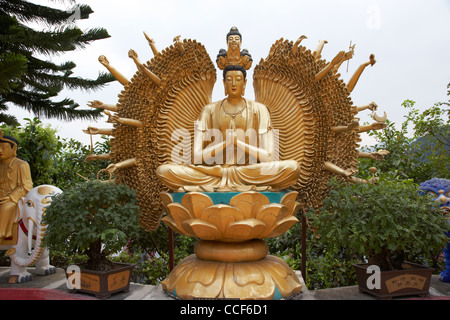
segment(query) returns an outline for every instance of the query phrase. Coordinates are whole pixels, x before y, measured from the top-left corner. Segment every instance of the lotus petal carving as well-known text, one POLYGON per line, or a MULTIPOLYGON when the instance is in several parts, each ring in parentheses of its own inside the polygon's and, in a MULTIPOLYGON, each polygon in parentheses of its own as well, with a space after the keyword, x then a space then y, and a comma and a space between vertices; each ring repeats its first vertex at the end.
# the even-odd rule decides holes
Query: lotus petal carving
POLYGON ((267 196, 262 193, 254 191, 246 191, 233 196, 227 204, 215 204, 208 194, 199 192, 189 192, 184 195, 179 203, 173 201, 171 193, 163 193, 164 205, 166 210, 166 215, 162 220, 175 232, 192 237, 197 237, 204 240, 231 241, 245 241, 253 239, 272 238, 282 234, 299 221, 295 216, 299 209, 299 205, 296 201, 297 192, 289 192, 284 195, 279 202, 271 202, 267 196))
POLYGON ((197 297, 208 298, 253 299, 278 299, 281 297, 288 297, 300 292, 302 287, 297 277, 284 261, 277 257, 270 256, 255 262, 244 262, 235 264, 198 259, 194 254, 182 260, 175 268, 168 279, 162 282, 162 286, 164 290, 182 299, 193 299, 197 297))

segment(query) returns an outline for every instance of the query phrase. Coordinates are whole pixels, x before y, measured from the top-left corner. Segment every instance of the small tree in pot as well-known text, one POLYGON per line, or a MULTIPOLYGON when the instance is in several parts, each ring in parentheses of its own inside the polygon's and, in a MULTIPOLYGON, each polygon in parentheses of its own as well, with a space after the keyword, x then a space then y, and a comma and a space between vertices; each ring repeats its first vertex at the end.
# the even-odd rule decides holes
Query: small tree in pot
POLYGON ((332 182, 332 189, 328 197, 324 199, 322 208, 317 212, 310 210, 307 214, 310 225, 322 240, 331 245, 352 248, 358 253, 367 257, 369 265, 377 265, 381 271, 402 269, 405 258, 411 254, 434 252, 439 252, 448 239, 445 235, 449 225, 439 207, 420 194, 418 186, 411 181, 389 181, 382 179, 375 184, 347 184, 335 181, 332 182))
POLYGON ((52 199, 52 204, 47 208, 43 222, 49 226, 43 240, 45 246, 59 251, 74 252, 88 255, 86 269, 98 271, 107 271, 112 269, 113 265, 108 256, 121 250, 127 243, 129 239, 137 236, 139 229, 139 207, 136 203, 136 193, 127 186, 108 182, 88 181, 79 184, 52 199))

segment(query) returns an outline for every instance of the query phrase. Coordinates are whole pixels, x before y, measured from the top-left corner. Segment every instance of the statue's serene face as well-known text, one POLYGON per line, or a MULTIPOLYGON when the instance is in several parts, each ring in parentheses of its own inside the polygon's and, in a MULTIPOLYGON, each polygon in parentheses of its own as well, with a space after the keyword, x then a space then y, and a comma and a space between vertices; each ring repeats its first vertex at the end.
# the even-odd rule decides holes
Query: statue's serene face
POLYGON ((225 92, 225 93, 228 97, 235 98, 244 96, 246 83, 246 79, 245 79, 243 74, 242 71, 237 70, 227 71, 224 82, 225 92))
POLYGON ((15 154, 13 147, 9 143, 5 142, 1 142, 0 145, 0 161, 3 161, 12 158, 15 154))
POLYGON ((239 35, 229 35, 227 43, 229 48, 231 47, 235 47, 240 48, 241 43, 241 39, 239 35))

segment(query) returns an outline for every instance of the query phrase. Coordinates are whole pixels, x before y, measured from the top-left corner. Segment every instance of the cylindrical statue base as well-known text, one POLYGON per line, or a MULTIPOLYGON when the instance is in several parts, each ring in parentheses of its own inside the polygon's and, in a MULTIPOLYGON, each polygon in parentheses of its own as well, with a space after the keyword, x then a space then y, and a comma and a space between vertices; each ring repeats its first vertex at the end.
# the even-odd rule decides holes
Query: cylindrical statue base
POLYGON ((297 193, 288 190, 281 192, 266 192, 202 193, 198 192, 161 194, 168 215, 162 220, 178 233, 202 239, 196 243, 194 253, 183 260, 174 268, 167 279, 162 282, 163 289, 170 295, 183 299, 283 299, 301 292, 302 286, 294 271, 282 259, 268 254, 268 245, 261 239, 275 237, 282 234, 298 221, 295 216, 298 210, 296 199, 297 193))
POLYGON ((268 249, 267 244, 261 240, 254 240, 243 243, 236 243, 200 240, 196 245, 194 254, 181 261, 174 269, 166 280, 162 282, 162 286, 165 291, 175 297, 182 299, 276 299, 287 298, 300 292, 302 287, 297 276, 283 260, 271 255, 267 255, 268 249))

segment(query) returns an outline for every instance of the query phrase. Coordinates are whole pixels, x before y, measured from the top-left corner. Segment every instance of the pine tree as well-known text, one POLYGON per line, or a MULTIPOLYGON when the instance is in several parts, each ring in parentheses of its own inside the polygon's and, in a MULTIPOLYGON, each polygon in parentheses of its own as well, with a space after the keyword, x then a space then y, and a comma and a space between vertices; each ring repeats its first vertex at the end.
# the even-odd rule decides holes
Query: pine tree
MULTIPOLYGON (((43 60, 42 57, 48 58, 66 52, 84 48, 91 42, 109 37, 108 32, 102 28, 96 28, 82 31, 69 21, 75 16, 79 19, 87 19, 93 11, 88 5, 77 5, 71 10, 66 11, 31 3, 24 0, 0 0, 0 121, 9 124, 17 124, 17 120, 13 115, 4 113, 8 110, 9 103, 27 110, 38 116, 63 120, 84 119, 97 119, 100 115, 100 110, 88 110, 78 109, 79 105, 71 99, 66 98, 55 102, 59 93, 65 88, 72 90, 97 90, 109 82, 115 80, 110 73, 99 73, 97 79, 86 79, 74 76, 72 71, 76 66, 75 62, 69 61, 59 64, 54 63, 49 60, 43 60), (46 25, 46 31, 36 30, 26 25, 30 23, 37 23, 46 25)), ((74 0, 66 0, 73 4, 74 0)))

